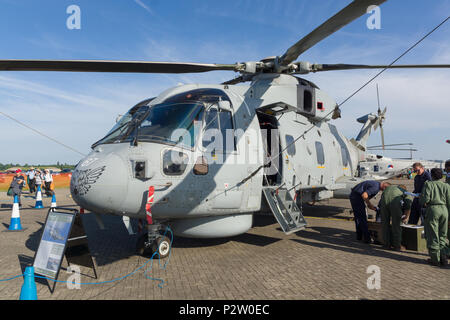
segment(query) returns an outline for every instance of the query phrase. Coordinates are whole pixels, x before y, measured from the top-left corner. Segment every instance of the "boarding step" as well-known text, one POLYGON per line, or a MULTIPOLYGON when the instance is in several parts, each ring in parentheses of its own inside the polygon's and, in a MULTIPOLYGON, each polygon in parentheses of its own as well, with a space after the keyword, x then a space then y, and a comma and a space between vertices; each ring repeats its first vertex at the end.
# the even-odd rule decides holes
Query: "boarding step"
POLYGON ((264 187, 263 192, 271 210, 276 219, 280 225, 282 229, 285 234, 290 234, 306 228, 306 221, 303 216, 300 210, 286 188, 284 188, 269 186, 271 187, 264 187))

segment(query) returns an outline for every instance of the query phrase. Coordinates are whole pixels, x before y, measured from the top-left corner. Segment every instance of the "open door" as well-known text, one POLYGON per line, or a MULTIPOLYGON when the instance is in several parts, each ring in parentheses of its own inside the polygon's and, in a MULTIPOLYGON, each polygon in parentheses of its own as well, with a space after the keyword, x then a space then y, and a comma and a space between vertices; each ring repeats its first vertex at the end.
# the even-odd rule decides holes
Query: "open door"
POLYGON ((257 115, 261 131, 264 148, 264 164, 265 162, 263 185, 272 186, 280 185, 282 182, 282 156, 280 152, 280 141, 277 118, 273 115, 267 114, 257 110, 257 115), (278 155, 277 159, 272 159, 272 157, 278 155))

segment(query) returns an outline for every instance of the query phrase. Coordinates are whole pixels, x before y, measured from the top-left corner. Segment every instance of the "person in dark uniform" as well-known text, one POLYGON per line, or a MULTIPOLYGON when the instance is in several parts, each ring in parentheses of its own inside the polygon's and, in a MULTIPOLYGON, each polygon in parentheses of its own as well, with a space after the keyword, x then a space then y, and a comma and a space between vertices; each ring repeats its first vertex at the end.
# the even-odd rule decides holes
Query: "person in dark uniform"
MULTIPOLYGON (((425 170, 422 164, 418 162, 413 164, 413 170, 416 174, 414 181, 414 189, 413 193, 420 194, 426 181, 431 181, 431 176, 429 172, 425 170)), ((421 212, 421 207, 419 203, 419 198, 414 197, 413 202, 411 208, 411 213, 407 224, 414 224, 414 225, 418 224, 419 219, 422 215, 421 212)), ((424 218, 422 217, 422 226, 424 223, 424 218)))
POLYGON ((371 243, 370 235, 368 230, 366 210, 366 204, 369 209, 376 211, 378 209, 372 204, 371 204, 370 200, 377 195, 380 190, 382 191, 391 184, 384 182, 380 182, 372 180, 368 180, 360 183, 351 189, 350 197, 349 197, 354 214, 357 240, 362 240, 366 243, 371 243))

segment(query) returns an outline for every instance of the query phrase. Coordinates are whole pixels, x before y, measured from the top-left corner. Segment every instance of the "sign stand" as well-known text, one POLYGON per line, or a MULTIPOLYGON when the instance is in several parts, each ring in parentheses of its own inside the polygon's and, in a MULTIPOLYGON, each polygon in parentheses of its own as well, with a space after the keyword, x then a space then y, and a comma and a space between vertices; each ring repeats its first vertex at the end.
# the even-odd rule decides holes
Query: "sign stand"
MULTIPOLYGON (((94 262, 89 250, 87 238, 83 225, 81 217, 77 209, 71 209, 57 207, 49 209, 46 220, 37 251, 35 253, 33 265, 36 274, 57 280, 64 255, 69 265, 72 263, 82 266, 93 268, 95 277, 97 280, 97 275, 94 262)), ((56 280, 52 288, 49 289, 53 294, 56 284, 56 280)))

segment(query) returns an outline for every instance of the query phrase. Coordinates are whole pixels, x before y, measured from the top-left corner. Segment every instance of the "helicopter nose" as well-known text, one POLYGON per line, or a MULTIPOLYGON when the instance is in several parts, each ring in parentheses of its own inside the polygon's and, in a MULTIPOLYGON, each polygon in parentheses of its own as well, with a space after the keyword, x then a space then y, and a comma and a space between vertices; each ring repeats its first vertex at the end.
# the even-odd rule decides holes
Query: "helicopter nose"
POLYGON ((73 173, 70 187, 73 200, 81 207, 93 212, 100 213, 117 213, 122 204, 126 196, 127 184, 126 169, 124 161, 118 156, 114 154, 110 154, 102 158, 91 156, 87 158, 79 164, 73 173))

